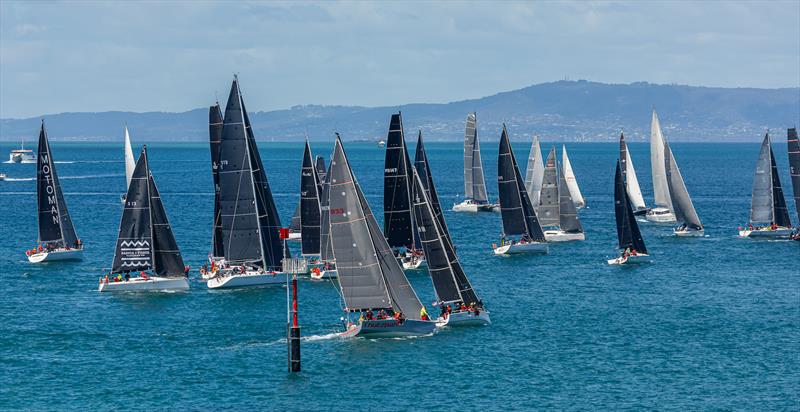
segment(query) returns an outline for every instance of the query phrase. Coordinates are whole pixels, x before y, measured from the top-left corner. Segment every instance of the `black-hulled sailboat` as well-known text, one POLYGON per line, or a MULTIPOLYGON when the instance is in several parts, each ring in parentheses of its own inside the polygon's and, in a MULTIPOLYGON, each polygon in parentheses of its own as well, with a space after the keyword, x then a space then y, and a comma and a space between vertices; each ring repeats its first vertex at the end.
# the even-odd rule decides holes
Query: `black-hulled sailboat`
POLYGON ((645 261, 649 261, 649 256, 635 217, 626 186, 625 177, 622 171, 623 167, 618 159, 616 166, 616 170, 614 184, 614 195, 615 217, 618 239, 618 247, 621 251, 619 257, 607 261, 608 264, 615 265, 645 261))
POLYGON ((99 292, 118 292, 168 290, 185 290, 189 288, 186 269, 170 225, 152 173, 149 167, 146 145, 142 150, 136 164, 128 190, 120 223, 111 272, 100 279, 99 292))
POLYGON ((531 253, 547 253, 548 248, 544 234, 525 187, 508 137, 505 125, 503 125, 499 148, 498 161, 498 187, 503 227, 503 232, 500 245, 493 244, 494 253, 499 255, 504 254, 531 253), (517 240, 508 238, 512 236, 521 236, 517 240))
POLYGON ((488 203, 488 199, 481 157, 480 146, 476 125, 476 113, 471 113, 466 117, 466 122, 464 142, 464 180, 465 190, 464 201, 453 206, 452 211, 459 212, 499 211, 499 205, 488 203))
POLYGON ((415 165, 413 176, 414 180, 414 204, 415 220, 428 263, 428 271, 431 277, 441 314, 437 320, 437 325, 442 326, 481 325, 490 323, 489 313, 473 289, 461 265, 449 236, 447 226, 441 214, 437 215, 437 202, 434 198, 435 188, 429 174, 424 178, 415 165))
POLYGON ((537 215, 546 240, 552 242, 577 241, 585 239, 584 231, 568 186, 564 172, 559 166, 557 162, 555 148, 553 147, 548 155, 545 165, 539 199, 539 205, 537 215))
POLYGON ((200 271, 201 279, 206 280, 210 278, 216 267, 217 262, 224 259, 224 251, 222 229, 222 222, 220 202, 220 185, 219 178, 221 138, 223 122, 223 116, 218 102, 214 105, 209 107, 209 138, 211 166, 214 189, 214 201, 213 212, 211 250, 208 257, 208 265, 205 265, 200 271), (211 268, 207 267, 211 264, 211 268))
POLYGON ((697 214, 679 169, 673 153, 668 143, 665 141, 664 146, 665 170, 672 207, 675 218, 681 224, 673 230, 674 234, 682 237, 699 236, 703 236, 704 232, 704 228, 697 214))
POLYGON ((738 229, 740 237, 763 238, 789 238, 792 232, 790 219, 775 160, 771 147, 771 142, 768 132, 763 139, 757 164, 753 183, 750 216, 748 227, 738 229))
POLYGON ((434 332, 436 325, 429 317, 379 228, 376 220, 350 167, 340 139, 337 135, 328 178, 330 183, 330 236, 338 273, 338 278, 347 318, 346 331, 342 333, 342 337, 395 337, 428 335, 434 332), (359 318, 353 319, 356 313, 359 318))
POLYGON ((636 216, 644 215, 650 210, 646 205, 639 185, 638 180, 626 141, 625 143, 624 133, 621 133, 619 141, 619 158, 621 165, 621 170, 626 186, 627 193, 633 209, 636 216))
POLYGON ((795 240, 800 240, 800 142, 798 138, 797 128, 791 128, 787 130, 787 140, 790 176, 793 189, 793 194, 798 222, 796 229, 791 238, 795 240))
POLYGON ((44 123, 42 120, 38 144, 37 175, 38 244, 36 248, 26 252, 29 262, 34 263, 67 260, 82 260, 83 245, 77 235, 66 205, 55 168, 44 123))
POLYGON ((282 284, 286 284, 286 274, 281 272, 283 256, 287 254, 279 237, 280 221, 252 130, 249 118, 241 94, 238 79, 234 78, 225 111, 220 141, 220 153, 219 172, 221 229, 223 240, 223 258, 216 262, 212 275, 207 284, 209 288, 222 288, 282 284))
POLYGON ((405 140, 401 112, 391 116, 385 153, 384 186, 384 232, 388 243, 400 260, 405 269, 417 269, 424 264, 424 257, 420 245, 414 222, 412 207, 412 166, 409 158, 405 140))

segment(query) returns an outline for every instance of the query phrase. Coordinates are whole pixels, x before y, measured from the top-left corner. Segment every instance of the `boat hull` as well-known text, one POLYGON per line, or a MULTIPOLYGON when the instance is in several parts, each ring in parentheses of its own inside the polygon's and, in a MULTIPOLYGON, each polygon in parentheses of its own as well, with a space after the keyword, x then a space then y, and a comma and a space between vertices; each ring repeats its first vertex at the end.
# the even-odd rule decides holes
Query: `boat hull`
POLYGON ((499 255, 521 254, 526 253, 548 253, 548 246, 546 243, 534 242, 528 243, 519 243, 507 244, 494 248, 494 254, 499 255))
POLYGON ((247 272, 242 274, 221 274, 207 280, 207 285, 209 289, 246 287, 272 285, 281 285, 286 284, 287 276, 285 273, 269 273, 247 272))
POLYGON ((561 230, 545 230, 544 233, 546 241, 551 242, 581 241, 585 240, 585 233, 571 233, 565 232, 561 230))
POLYGON ((316 271, 312 271, 310 275, 311 279, 317 280, 334 279, 338 279, 338 274, 336 269, 331 269, 327 270, 321 270, 317 273, 316 271))
POLYGON ((768 228, 764 229, 757 229, 751 230, 747 229, 739 231, 739 236, 757 239, 772 239, 789 238, 792 234, 792 229, 790 228, 780 227, 774 230, 768 228))
POLYGON ((651 222, 658 223, 675 223, 676 221, 675 215, 668 209, 659 207, 649 210, 645 215, 645 219, 651 222))
POLYGON ((340 336, 347 338, 357 337, 372 338, 393 338, 406 337, 425 336, 434 333, 436 326, 435 321, 412 320, 408 319, 401 321, 394 319, 385 319, 383 320, 365 320, 350 326, 347 331, 341 333, 340 336))
POLYGON ((639 263, 649 263, 651 260, 649 255, 645 254, 640 254, 636 255, 632 255, 625 257, 621 256, 615 259, 608 260, 607 263, 610 265, 636 264, 639 263))
POLYGON ((489 312, 485 310, 481 310, 477 316, 472 311, 465 311, 452 313, 448 315, 446 319, 441 317, 437 319, 437 327, 454 326, 479 326, 491 324, 489 312))
POLYGON ((674 229, 673 232, 676 236, 681 237, 700 237, 704 236, 704 229, 696 230, 685 229, 683 230, 674 229))
POLYGON ((403 260, 402 264, 403 270, 418 270, 427 267, 427 260, 420 258, 412 260, 403 260))
POLYGON ((494 204, 484 203, 478 204, 471 200, 466 200, 458 204, 454 204, 452 211, 457 212, 467 212, 471 213, 484 212, 500 212, 499 204, 494 204))
POLYGON ((77 261, 83 259, 83 249, 70 249, 68 250, 54 250, 49 252, 45 251, 29 255, 28 259, 30 263, 37 263, 57 261, 77 261))
POLYGON ((100 292, 127 292, 150 291, 185 290, 189 289, 188 278, 174 278, 150 277, 146 279, 139 277, 134 277, 127 281, 115 282, 106 282, 105 279, 101 279, 98 290, 100 292))
POLYGON ((301 241, 302 235, 301 237, 301 233, 297 232, 292 232, 288 235, 290 236, 286 239, 289 241, 293 241, 297 242, 301 241))

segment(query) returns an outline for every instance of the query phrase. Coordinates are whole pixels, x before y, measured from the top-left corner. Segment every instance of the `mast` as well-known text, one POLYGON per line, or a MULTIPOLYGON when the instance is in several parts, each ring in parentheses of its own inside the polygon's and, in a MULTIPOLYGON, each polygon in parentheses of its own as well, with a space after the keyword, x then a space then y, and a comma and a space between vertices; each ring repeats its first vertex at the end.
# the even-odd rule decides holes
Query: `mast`
POLYGON ((411 188, 409 179, 410 167, 403 132, 402 118, 401 113, 392 114, 387 139, 385 154, 384 185, 384 231, 389 245, 394 248, 404 247, 411 250, 415 245, 414 224, 411 209, 411 188))
POLYGON ((620 159, 623 177, 626 184, 627 192, 632 205, 635 210, 642 210, 647 208, 639 185, 635 170, 629 150, 624 138, 624 134, 620 133, 620 159))
POLYGON ((664 151, 664 144, 665 140, 662 134, 658 118, 654 108, 652 112, 650 147, 651 151, 651 161, 654 196, 655 206, 672 210, 672 203, 669 194, 665 168, 664 151))
POLYGON ((763 139, 755 172, 752 190, 750 218, 750 224, 757 226, 764 225, 768 226, 775 223, 775 213, 773 197, 774 193, 773 189, 772 166, 771 144, 768 132, 763 139))
POLYGON ((566 185, 569 190, 570 195, 574 202, 576 208, 580 208, 585 207, 585 200, 581 193, 569 159, 565 145, 562 145, 562 169, 566 184, 566 185))
POLYGON ((791 128, 787 130, 787 137, 788 153, 790 172, 791 181, 793 189, 793 193, 798 221, 798 227, 800 227, 800 142, 798 138, 797 128, 791 128))
POLYGON ((620 249, 625 249, 629 248, 638 252, 647 254, 647 250, 640 232, 629 200, 623 175, 621 170, 620 161, 617 161, 615 177, 615 216, 618 238, 618 245, 620 249))
POLYGON ((664 152, 665 156, 665 171, 667 178, 669 192, 673 207, 673 211, 678 221, 684 223, 690 228, 696 230, 704 229, 696 212, 669 144, 665 142, 664 152))
POLYGON ((526 170, 525 187, 532 204, 536 207, 538 207, 540 198, 540 192, 545 169, 544 162, 541 152, 539 138, 538 136, 534 136, 529 153, 526 170))
POLYGON ((537 215, 542 226, 559 226, 560 218, 560 206, 558 176, 558 170, 554 146, 549 153, 545 166, 541 188, 539 195, 540 201, 537 209, 537 215))
POLYGON ((527 235, 534 241, 541 242, 545 241, 542 229, 522 181, 517 164, 508 137, 506 129, 504 124, 500 142, 500 147, 498 157, 498 185, 504 236, 515 235, 527 235))
POLYGON ((212 256, 217 257, 224 256, 224 250, 222 230, 220 199, 220 176, 219 178, 221 140, 223 125, 223 116, 219 104, 217 103, 209 108, 209 139, 212 174, 214 186, 214 201, 212 241, 212 256))
POLYGON ((300 189, 301 211, 300 215, 301 231, 301 252, 303 256, 320 254, 321 214, 319 198, 319 184, 315 170, 315 166, 312 159, 310 146, 307 139, 305 145, 301 170, 300 189))

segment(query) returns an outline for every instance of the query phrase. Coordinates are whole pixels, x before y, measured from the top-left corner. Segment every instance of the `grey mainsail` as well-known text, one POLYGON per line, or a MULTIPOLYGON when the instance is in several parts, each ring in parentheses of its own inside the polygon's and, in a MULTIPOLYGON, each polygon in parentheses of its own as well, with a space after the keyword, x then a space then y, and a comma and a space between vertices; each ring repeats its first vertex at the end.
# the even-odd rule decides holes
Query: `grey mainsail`
POLYGON ((464 143, 464 167, 465 199, 471 199, 477 203, 488 203, 488 198, 480 151, 480 143, 478 137, 476 126, 476 113, 469 113, 466 119, 466 123, 464 143))
POLYGON ((301 195, 301 247, 302 255, 320 255, 321 214, 319 196, 320 185, 317 179, 317 175, 312 157, 309 143, 306 140, 301 170, 300 197, 301 195))
POLYGON ((756 166, 752 190, 750 220, 750 224, 757 226, 762 225, 771 225, 775 220, 773 204, 773 190, 772 185, 773 181, 771 172, 772 168, 771 161, 771 145, 769 136, 767 133, 762 142, 758 160, 756 166))
POLYGON ((448 241, 452 242, 441 208, 437 192, 435 187, 423 141, 422 133, 419 131, 415 154, 414 167, 420 176, 421 181, 434 214, 448 241))
POLYGON ((567 163, 562 163, 562 168, 560 169, 558 190, 559 196, 559 224, 562 231, 569 233, 583 233, 583 228, 579 218, 578 219, 577 210, 574 200, 566 178, 565 167, 567 163))
POLYGON ((669 193, 665 168, 664 151, 664 144, 666 140, 663 136, 655 109, 652 112, 650 145, 651 153, 651 163, 653 184, 654 196, 654 202, 657 207, 662 207, 672 210, 672 202, 669 193))
POLYGON ((673 154, 670 145, 665 140, 664 144, 665 168, 670 198, 672 202, 674 213, 677 221, 686 225, 689 229, 700 230, 704 228, 696 212, 673 154))
POLYGON ((404 137, 402 117, 400 112, 391 115, 390 125, 386 141, 384 179, 384 195, 383 199, 384 213, 384 231, 389 245, 394 248, 404 247, 410 249, 414 247, 416 243, 411 204, 411 182, 410 178, 411 166, 404 137))
POLYGON ((529 153, 526 169, 525 183, 525 187, 533 205, 538 208, 540 201, 540 192, 543 182, 545 167, 543 158, 541 152, 539 138, 538 136, 534 136, 529 153))
POLYGON ((542 227, 553 226, 559 226, 560 220, 560 204, 558 178, 558 170, 555 150, 554 146, 549 153, 545 164, 543 177, 539 194, 539 204, 536 210, 539 221, 542 227))
POLYGON ((625 180, 623 176, 619 159, 616 164, 615 183, 615 216, 618 238, 618 247, 621 249, 630 249, 644 254, 648 253, 635 218, 631 204, 628 197, 625 180))
POLYGON ((330 190, 329 180, 330 170, 331 165, 329 165, 321 186, 320 198, 321 220, 320 249, 320 259, 325 262, 330 262, 334 260, 334 256, 330 236, 329 194, 330 190))
POLYGON ((330 234, 337 266, 338 278, 347 311, 385 308, 404 313, 408 319, 419 319, 422 306, 394 256, 386 240, 380 232, 376 221, 357 183, 347 160, 341 141, 337 135, 334 151, 328 176, 330 185, 330 234))
POLYGON ((58 247, 77 247, 78 238, 71 220, 55 168, 44 123, 42 120, 40 131, 38 148, 37 171, 38 239, 40 243, 52 244, 58 247))
POLYGON ((797 128, 791 128, 787 130, 787 137, 788 153, 790 172, 791 181, 793 189, 793 194, 798 222, 798 226, 800 226, 800 142, 798 138, 797 128))
POLYGON ((498 157, 498 187, 504 236, 517 235, 525 235, 535 242, 545 242, 544 234, 521 178, 515 157, 508 138, 506 128, 503 124, 498 157))
POLYGON ((209 107, 209 135, 211 162, 214 187, 214 201, 213 220, 212 243, 212 256, 217 257, 224 256, 224 251, 222 229, 221 219, 220 196, 219 166, 220 160, 220 152, 223 118, 219 104, 209 107))

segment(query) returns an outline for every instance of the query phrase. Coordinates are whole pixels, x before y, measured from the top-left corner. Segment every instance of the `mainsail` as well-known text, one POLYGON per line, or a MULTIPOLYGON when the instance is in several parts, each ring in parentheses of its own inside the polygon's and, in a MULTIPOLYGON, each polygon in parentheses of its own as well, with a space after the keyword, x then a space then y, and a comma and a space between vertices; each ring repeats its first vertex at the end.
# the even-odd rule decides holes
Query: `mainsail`
POLYGON ((78 239, 66 205, 55 168, 44 124, 42 120, 39 137, 38 150, 37 172, 38 242, 52 244, 58 247, 75 247, 78 239))
POLYGON ((558 226, 560 221, 559 216, 560 205, 558 180, 558 168, 556 162, 555 148, 552 148, 546 160, 542 182, 539 197, 539 204, 537 209, 537 215, 539 219, 539 223, 544 227, 551 226, 558 226))
POLYGON ((330 235, 336 260, 339 283, 347 311, 358 311, 383 308, 403 313, 408 319, 420 319, 420 310, 422 306, 380 230, 348 163, 341 141, 337 136, 330 170, 328 176, 330 184, 330 235))
POLYGON ((635 170, 629 150, 624 138, 624 134, 620 133, 620 155, 619 159, 622 165, 622 172, 626 186, 629 199, 631 202, 634 210, 643 210, 647 208, 639 185, 635 170))
POLYGON ((568 190, 576 208, 584 208, 586 203, 581 193, 568 156, 565 145, 562 145, 562 173, 565 179, 568 190))
POLYGON ((127 126, 125 126, 124 141, 125 172, 126 176, 126 185, 129 185, 132 177, 136 162, 133 155, 129 133, 127 126))
POLYGON ((416 222, 419 227, 419 231, 428 266, 438 301, 442 303, 450 303, 463 302, 467 304, 480 303, 456 255, 453 247, 438 219, 432 206, 433 202, 429 196, 430 191, 424 187, 424 180, 415 167, 413 175, 414 179, 414 209, 416 222))
POLYGON ((615 215, 618 238, 618 245, 620 249, 631 249, 643 254, 648 254, 629 200, 622 171, 619 160, 616 165, 615 182, 615 215))
POLYGON ((504 124, 500 142, 498 161, 498 185, 504 236, 517 235, 525 235, 535 242, 545 242, 544 234, 521 178, 517 164, 508 138, 506 129, 504 124))
POLYGON ((404 137, 401 113, 392 114, 387 139, 385 155, 384 186, 384 231, 389 245, 394 248, 404 247, 409 249, 413 248, 416 242, 411 206, 411 166, 404 137))
POLYGON ((655 206, 666 208, 672 210, 672 203, 670 197, 666 175, 664 155, 664 146, 665 140, 662 134, 657 114, 654 109, 652 113, 650 148, 654 198, 655 206))
POLYGON ((329 182, 330 168, 333 165, 329 165, 322 181, 320 196, 321 223, 320 246, 320 259, 325 262, 330 262, 334 260, 334 258, 330 236, 329 196, 330 188, 329 182))
POLYGON ((128 190, 117 239, 111 273, 123 273, 137 271, 151 270, 159 276, 168 277, 185 277, 184 264, 156 186, 155 181, 149 167, 146 146, 144 146, 136 164, 128 190))
POLYGON ((220 257, 224 256, 224 251, 222 229, 220 201, 220 180, 219 176, 221 139, 223 124, 223 116, 219 104, 209 107, 209 136, 212 172, 214 187, 214 202, 213 221, 212 244, 212 256, 216 257, 220 257))
POLYGON ((665 156, 665 171, 667 178, 669 192, 673 207, 673 210, 677 221, 681 222, 689 228, 696 230, 704 229, 696 212, 669 144, 665 142, 664 152, 665 156))
POLYGON ((788 155, 789 159, 790 174, 794 198, 798 221, 798 227, 800 227, 800 142, 798 138, 797 128, 790 128, 787 132, 788 155))
POLYGON ((540 201, 540 193, 542 185, 545 167, 543 158, 541 152, 539 138, 538 136, 534 136, 529 153, 526 170, 525 183, 525 187, 533 205, 538 208, 540 201))
POLYGON ((791 222, 788 211, 780 180, 776 162, 770 144, 771 175, 772 179, 773 200, 774 220, 775 225, 788 228, 791 227, 791 222))
POLYGON ((464 142, 464 167, 465 199, 471 199, 477 203, 484 203, 488 202, 488 197, 486 189, 480 150, 480 146, 476 126, 476 113, 469 113, 466 119, 466 124, 464 142))
POLYGON ((320 255, 321 214, 319 196, 320 185, 317 179, 317 175, 312 157, 309 143, 306 140, 301 170, 301 182, 300 186, 301 206, 301 249, 303 255, 320 255))
POLYGON ((419 131, 415 154, 414 167, 419 175, 422 182, 422 187, 425 191, 434 215, 437 220, 445 238, 452 243, 448 228, 445 222, 438 197, 433 180, 424 145, 421 131, 419 131))

